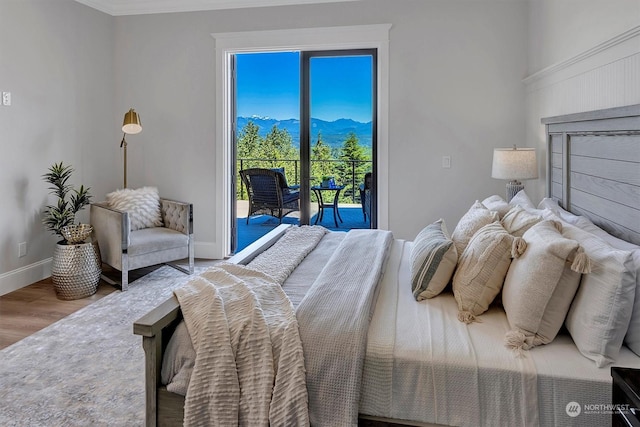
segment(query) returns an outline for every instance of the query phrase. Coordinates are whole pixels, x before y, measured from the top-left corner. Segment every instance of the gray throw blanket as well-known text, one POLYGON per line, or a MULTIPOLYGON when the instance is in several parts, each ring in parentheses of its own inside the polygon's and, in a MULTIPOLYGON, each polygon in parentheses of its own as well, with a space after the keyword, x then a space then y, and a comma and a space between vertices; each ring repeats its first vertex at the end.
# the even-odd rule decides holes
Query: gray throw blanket
POLYGON ((377 285, 384 269, 385 262, 392 240, 391 232, 379 230, 351 230, 339 246, 300 304, 296 312, 304 352, 310 421, 313 426, 357 426, 360 391, 368 328, 375 302, 377 285))

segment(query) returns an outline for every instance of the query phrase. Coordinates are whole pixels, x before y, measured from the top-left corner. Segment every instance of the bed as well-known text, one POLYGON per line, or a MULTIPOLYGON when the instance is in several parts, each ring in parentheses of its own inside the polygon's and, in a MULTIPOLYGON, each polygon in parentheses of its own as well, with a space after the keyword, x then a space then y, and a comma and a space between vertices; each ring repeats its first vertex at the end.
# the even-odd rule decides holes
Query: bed
MULTIPOLYGON (((567 316, 556 336, 550 337, 513 333, 518 313, 511 315, 512 301, 518 298, 517 285, 511 285, 479 314, 462 314, 461 304, 448 287, 421 301, 411 290, 414 270, 412 263, 420 235, 413 241, 393 240, 385 253, 381 274, 371 298, 371 312, 363 354, 357 406, 360 422, 427 426, 442 425, 607 425, 611 418, 611 366, 640 367, 640 297, 636 298, 640 250, 640 110, 640 105, 626 107, 543 119, 548 137, 548 197, 535 207, 523 194, 513 205, 504 207, 501 221, 512 208, 522 217, 541 216, 540 222, 565 230, 573 240, 584 237, 579 250, 592 256, 591 274, 585 265, 568 300, 567 316), (602 286, 594 286, 593 278, 600 276, 599 249, 592 252, 587 248, 596 240, 605 242, 615 254, 605 254, 602 262, 618 257, 625 271, 617 271, 621 281, 610 294, 602 295, 602 286), (585 324, 599 299, 611 305, 608 311, 616 314, 602 331, 604 338, 595 340, 585 324), (576 404, 583 413, 575 413, 576 404), (504 346, 508 335, 510 347, 504 346)), ((173 297, 134 324, 134 333, 142 336, 145 353, 147 425, 183 425, 185 396, 170 392, 160 379, 169 341, 184 317, 177 299, 173 297)), ((344 233, 326 233, 315 250, 307 254, 282 286, 295 307, 299 307, 308 291, 310 279, 317 276, 345 238, 344 233)), ((227 261, 232 264, 247 264, 265 253, 287 234, 288 226, 282 226, 227 261)), ((505 283, 519 283, 513 271, 506 271, 505 283)), ((508 238, 510 248, 517 248, 521 238, 508 238)), ((535 246, 533 236, 527 248, 519 248, 524 255, 535 246)), ((493 204, 499 197, 488 197, 482 206, 493 204)), ((577 250, 573 250, 573 265, 580 264, 577 250)), ((527 329, 518 325, 517 332, 527 329)))

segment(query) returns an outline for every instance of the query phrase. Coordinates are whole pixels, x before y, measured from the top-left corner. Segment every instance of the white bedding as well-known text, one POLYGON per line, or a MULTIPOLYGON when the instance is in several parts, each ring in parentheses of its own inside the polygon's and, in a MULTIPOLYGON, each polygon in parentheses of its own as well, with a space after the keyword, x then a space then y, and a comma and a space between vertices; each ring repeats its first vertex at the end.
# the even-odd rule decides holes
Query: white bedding
MULTIPOLYGON (((537 347, 519 359, 503 346, 503 338, 509 327, 504 311, 497 304, 481 317, 482 322, 467 325, 457 320, 457 305, 450 291, 430 300, 418 302, 412 297, 408 264, 411 242, 395 241, 370 326, 363 382, 360 414, 449 425, 524 425, 601 426, 610 424, 610 415, 606 410, 588 411, 586 405, 605 405, 611 403, 611 377, 609 368, 597 368, 593 362, 580 354, 568 334, 559 335, 551 344, 537 347), (575 419, 566 414, 566 405, 575 401, 585 408, 575 419)), ((624 346, 617 364, 621 366, 640 367, 640 359, 624 346)))
MULTIPOLYGON (((360 414, 402 420, 449 425, 482 425, 601 426, 610 424, 610 416, 605 405, 611 404, 611 379, 609 367, 597 368, 593 362, 580 354, 567 333, 561 333, 552 343, 529 350, 524 358, 518 358, 503 346, 504 335, 510 329, 504 311, 497 304, 481 317, 481 322, 466 325, 457 320, 457 306, 450 290, 431 300, 416 302, 411 293, 408 263, 411 242, 395 240, 392 246, 369 329, 362 383, 360 414), (575 418, 567 416, 566 405, 572 402, 580 404, 583 412, 575 418)), ((296 307, 346 233, 340 232, 327 234, 284 283, 283 288, 296 307)), ((640 358, 624 346, 615 365, 640 368, 640 358)))

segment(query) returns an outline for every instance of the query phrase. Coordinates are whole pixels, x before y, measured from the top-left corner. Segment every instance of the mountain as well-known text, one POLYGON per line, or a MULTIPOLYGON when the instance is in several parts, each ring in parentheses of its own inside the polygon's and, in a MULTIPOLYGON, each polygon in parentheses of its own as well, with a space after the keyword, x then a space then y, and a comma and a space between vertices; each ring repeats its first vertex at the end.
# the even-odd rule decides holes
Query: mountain
MULTIPOLYGON (((333 121, 328 121, 312 118, 311 121, 311 135, 312 145, 316 143, 318 132, 321 133, 323 141, 332 148, 337 148, 342 147, 344 141, 352 131, 357 136, 360 144, 366 147, 371 147, 372 122, 363 123, 348 119, 343 118, 333 121)), ((254 116, 250 117, 237 117, 238 134, 250 120, 259 127, 259 133, 264 138, 275 124, 280 130, 286 130, 292 137, 294 146, 299 147, 300 120, 296 119, 292 119, 280 120, 267 117, 261 117, 254 116)))

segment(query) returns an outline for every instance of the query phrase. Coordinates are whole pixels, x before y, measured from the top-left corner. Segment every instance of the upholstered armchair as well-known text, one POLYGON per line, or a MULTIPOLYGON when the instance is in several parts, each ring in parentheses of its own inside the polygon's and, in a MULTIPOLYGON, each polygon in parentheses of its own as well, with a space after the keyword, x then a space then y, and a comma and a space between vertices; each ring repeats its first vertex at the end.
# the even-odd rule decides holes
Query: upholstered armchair
MULTIPOLYGON (((121 272, 121 283, 122 291, 126 291, 128 286, 128 272, 135 269, 165 263, 187 274, 192 274, 194 270, 193 213, 192 204, 160 198, 160 205, 161 225, 132 230, 132 219, 129 212, 112 208, 107 202, 93 203, 90 207, 90 222, 94 229, 103 262, 121 272), (188 258, 188 270, 169 262, 188 258)), ((103 276, 103 279, 113 284, 118 283, 103 276)))

